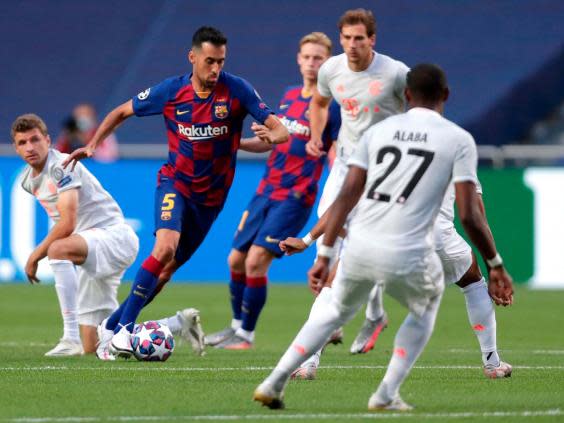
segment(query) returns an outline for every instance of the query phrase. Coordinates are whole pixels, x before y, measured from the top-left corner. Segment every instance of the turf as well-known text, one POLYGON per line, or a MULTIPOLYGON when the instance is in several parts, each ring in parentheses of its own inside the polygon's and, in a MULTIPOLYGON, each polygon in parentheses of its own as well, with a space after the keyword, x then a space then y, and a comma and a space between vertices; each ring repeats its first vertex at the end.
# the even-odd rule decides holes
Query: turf
MULTIPOLYGON (((367 400, 383 375, 389 358, 394 335, 406 312, 388 297, 386 305, 391 321, 390 326, 381 336, 374 351, 363 356, 352 356, 346 352, 363 318, 358 317, 345 328, 345 345, 328 347, 322 358, 322 366, 315 381, 290 383, 286 391, 286 410, 273 412, 250 401, 253 390, 276 362, 306 318, 312 299, 303 285, 271 286, 269 300, 260 322, 255 350, 231 352, 209 349, 205 357, 195 357, 187 345, 178 345, 172 357, 165 363, 142 363, 133 361, 101 362, 90 356, 64 359, 46 358, 42 354, 55 344, 62 331, 53 286, 1 285, 0 290, 0 422, 195 421, 324 421, 367 420, 448 421, 458 419, 469 421, 564 421, 564 292, 518 290, 513 308, 497 309, 498 343, 503 359, 514 365, 513 378, 492 381, 483 378, 478 346, 467 321, 463 297, 455 287, 447 289, 432 339, 402 389, 403 398, 417 407, 414 412, 406 414, 371 414, 366 411, 367 400)), ((226 285, 175 284, 169 287, 142 315, 143 320, 164 317, 183 307, 195 306, 201 310, 205 331, 221 330, 230 318, 226 285)), ((128 285, 119 294, 125 295, 128 285)))

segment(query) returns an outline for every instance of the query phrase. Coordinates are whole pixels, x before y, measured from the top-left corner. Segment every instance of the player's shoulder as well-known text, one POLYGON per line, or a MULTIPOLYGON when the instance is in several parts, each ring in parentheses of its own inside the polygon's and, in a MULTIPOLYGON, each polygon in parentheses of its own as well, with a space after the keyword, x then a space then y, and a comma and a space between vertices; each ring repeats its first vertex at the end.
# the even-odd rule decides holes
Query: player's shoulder
POLYGON ((329 74, 333 73, 341 69, 347 69, 342 65, 346 65, 347 61, 345 53, 333 56, 326 60, 322 65, 320 69, 329 74))
POLYGON ((235 87, 250 86, 249 81, 244 78, 228 72, 222 71, 218 79, 218 83, 224 84, 230 87, 235 87))
POLYGON ((162 80, 153 86, 146 89, 137 94, 136 99, 142 101, 149 99, 156 95, 162 99, 164 95, 164 100, 167 100, 171 98, 183 87, 190 84, 190 80, 188 75, 173 75, 162 80))
POLYGON ((443 116, 440 116, 443 124, 448 131, 451 132, 454 137, 461 142, 466 143, 470 143, 474 144, 475 142, 474 138, 471 133, 454 122, 448 119, 443 116))
POLYGON ((21 174, 20 180, 20 184, 22 188, 26 191, 30 193, 32 193, 31 183, 32 175, 32 170, 31 166, 27 165, 26 165, 21 174))

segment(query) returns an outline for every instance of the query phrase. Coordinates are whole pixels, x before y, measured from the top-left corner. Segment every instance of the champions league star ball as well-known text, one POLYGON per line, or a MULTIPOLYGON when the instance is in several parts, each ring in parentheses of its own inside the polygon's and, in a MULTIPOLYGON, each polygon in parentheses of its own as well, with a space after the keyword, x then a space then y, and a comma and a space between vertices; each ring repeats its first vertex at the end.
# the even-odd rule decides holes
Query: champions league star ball
POLYGON ((168 326, 159 323, 155 321, 149 321, 138 325, 134 329, 132 334, 131 343, 135 357, 141 361, 166 361, 172 353, 174 349, 174 338, 168 326))

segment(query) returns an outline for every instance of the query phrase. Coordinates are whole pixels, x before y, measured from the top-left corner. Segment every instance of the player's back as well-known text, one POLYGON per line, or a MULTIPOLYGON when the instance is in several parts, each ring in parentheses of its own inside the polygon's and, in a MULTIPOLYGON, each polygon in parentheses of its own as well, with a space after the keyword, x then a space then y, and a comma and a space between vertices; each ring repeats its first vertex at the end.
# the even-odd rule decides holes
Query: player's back
POLYGON ((431 109, 415 108, 406 113, 392 117, 370 128, 363 136, 359 147, 348 163, 367 169, 366 185, 349 228, 349 247, 361 254, 368 251, 375 256, 387 257, 394 256, 399 263, 406 257, 411 260, 420 258, 433 248, 432 228, 451 178, 455 182, 466 180, 476 181, 476 149, 472 136, 431 109))

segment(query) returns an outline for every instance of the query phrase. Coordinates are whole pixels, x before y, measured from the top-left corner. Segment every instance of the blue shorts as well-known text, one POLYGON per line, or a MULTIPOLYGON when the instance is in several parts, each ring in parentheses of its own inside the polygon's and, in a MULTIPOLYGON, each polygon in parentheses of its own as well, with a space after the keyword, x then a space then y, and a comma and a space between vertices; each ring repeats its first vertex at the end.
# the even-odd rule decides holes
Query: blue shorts
POLYGON ((297 236, 306 224, 311 212, 312 207, 306 207, 298 200, 292 198, 282 201, 272 200, 265 196, 255 195, 244 212, 239 225, 232 245, 234 249, 246 253, 252 245, 257 245, 265 248, 278 258, 284 254, 280 249, 278 245, 281 240, 297 236))
POLYGON ((185 263, 194 253, 204 240, 212 225, 221 210, 221 207, 210 207, 197 204, 188 199, 174 188, 174 179, 162 178, 155 192, 155 232, 160 229, 168 229, 180 232, 181 236, 179 242, 175 255, 175 259, 179 266, 185 263))

